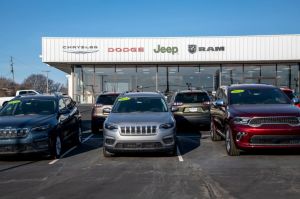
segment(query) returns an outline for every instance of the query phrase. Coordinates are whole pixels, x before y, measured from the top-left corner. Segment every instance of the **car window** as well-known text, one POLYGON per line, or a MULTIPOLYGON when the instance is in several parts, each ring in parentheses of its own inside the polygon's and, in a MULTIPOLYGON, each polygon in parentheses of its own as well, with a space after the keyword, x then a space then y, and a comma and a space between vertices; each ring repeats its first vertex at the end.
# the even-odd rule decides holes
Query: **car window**
POLYGON ((27 94, 27 91, 21 91, 20 90, 19 95, 23 95, 27 94))
POLYGON ((291 103, 287 96, 279 89, 275 88, 247 88, 245 89, 238 89, 230 90, 230 104, 289 104, 291 103))
POLYGON ((166 112, 168 111, 165 100, 163 98, 143 97, 132 97, 134 98, 128 97, 120 97, 122 98, 118 98, 118 100, 113 108, 112 112, 116 113, 120 113, 139 112, 166 112))
POLYGON ((28 91, 28 93, 26 94, 31 95, 35 95, 36 93, 32 91, 28 91))
POLYGON ((110 95, 99 95, 96 102, 98 104, 109 105, 113 105, 113 104, 118 96, 120 94, 112 94, 110 95))
POLYGON ((55 100, 34 99, 26 99, 24 100, 13 100, 7 103, 7 105, 1 109, 0 114, 0 116, 19 115, 37 114, 44 115, 54 114, 56 109, 56 105, 55 100))
POLYGON ((196 93, 191 92, 189 93, 178 93, 176 97, 175 98, 175 102, 188 103, 201 103, 205 102, 210 101, 210 99, 207 93, 201 92, 194 92, 196 93))

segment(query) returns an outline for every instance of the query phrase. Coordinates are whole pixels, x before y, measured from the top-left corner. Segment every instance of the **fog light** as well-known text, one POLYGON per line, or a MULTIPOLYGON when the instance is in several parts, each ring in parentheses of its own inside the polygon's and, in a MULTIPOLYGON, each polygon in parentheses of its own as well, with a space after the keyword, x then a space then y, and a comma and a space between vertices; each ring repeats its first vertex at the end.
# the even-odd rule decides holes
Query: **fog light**
POLYGON ((105 141, 106 144, 109 145, 113 145, 115 141, 115 139, 109 138, 108 137, 105 141))
POLYGON ((248 134, 245 132, 238 132, 236 136, 236 140, 239 141, 245 136, 248 134))
POLYGON ((174 142, 174 138, 172 137, 165 137, 167 138, 163 138, 163 142, 166 144, 172 144, 174 142))

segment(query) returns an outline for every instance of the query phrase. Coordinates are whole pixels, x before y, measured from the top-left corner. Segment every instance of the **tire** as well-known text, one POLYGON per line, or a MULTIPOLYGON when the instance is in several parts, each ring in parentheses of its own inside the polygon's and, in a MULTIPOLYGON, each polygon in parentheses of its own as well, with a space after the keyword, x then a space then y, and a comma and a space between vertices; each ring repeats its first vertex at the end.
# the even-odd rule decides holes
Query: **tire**
POLYGON ((96 126, 98 125, 92 124, 91 127, 92 133, 96 134, 100 133, 100 131, 98 127, 96 126))
POLYGON ((77 128, 77 130, 74 137, 74 144, 77 145, 81 145, 82 141, 82 131, 81 124, 79 124, 77 128))
POLYGON ((114 156, 114 153, 108 152, 104 146, 103 147, 103 156, 106 157, 110 157, 114 156))
POLYGON ((54 137, 52 139, 51 154, 52 158, 57 159, 59 159, 61 157, 62 149, 62 145, 63 147, 61 137, 60 138, 59 134, 54 137))
POLYGON ((175 144, 173 148, 169 153, 170 156, 176 156, 177 154, 177 144, 175 144))
POLYGON ((223 138, 218 134, 217 134, 215 125, 213 121, 213 120, 212 118, 211 123, 210 134, 212 142, 213 141, 219 141, 223 138))
POLYGON ((234 156, 239 156, 240 154, 240 150, 238 149, 237 148, 235 144, 233 139, 231 130, 229 126, 227 126, 226 129, 225 145, 227 153, 229 154, 227 155, 234 156))

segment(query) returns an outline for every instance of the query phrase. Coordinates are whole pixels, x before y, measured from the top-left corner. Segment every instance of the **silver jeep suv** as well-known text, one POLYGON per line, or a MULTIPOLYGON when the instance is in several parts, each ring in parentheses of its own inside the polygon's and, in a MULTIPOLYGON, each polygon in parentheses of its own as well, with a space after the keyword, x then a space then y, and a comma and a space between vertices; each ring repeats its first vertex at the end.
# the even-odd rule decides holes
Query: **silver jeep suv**
POLYGON ((104 129, 103 153, 105 157, 111 156, 112 154, 120 152, 138 152, 142 151, 155 152, 167 152, 175 156, 177 150, 176 141, 176 123, 172 114, 169 110, 163 95, 159 93, 151 92, 133 92, 131 93, 125 93, 119 96, 115 102, 111 111, 104 123, 104 129))

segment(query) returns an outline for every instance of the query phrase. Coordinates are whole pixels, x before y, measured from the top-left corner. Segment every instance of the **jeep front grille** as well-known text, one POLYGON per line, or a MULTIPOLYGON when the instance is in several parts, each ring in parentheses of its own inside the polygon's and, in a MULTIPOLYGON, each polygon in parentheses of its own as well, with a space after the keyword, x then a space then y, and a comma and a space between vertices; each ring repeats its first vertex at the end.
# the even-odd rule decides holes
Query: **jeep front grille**
POLYGON ((134 143, 117 143, 115 147, 115 148, 120 149, 152 149, 161 148, 162 146, 163 145, 159 142, 146 142, 138 143, 132 142, 134 143))
POLYGON ((128 136, 145 135, 156 135, 157 133, 157 126, 146 126, 139 125, 135 126, 121 126, 120 129, 121 129, 120 134, 123 135, 128 136))
POLYGON ((257 117, 259 118, 254 118, 249 121, 249 125, 252 126, 259 126, 267 124, 284 124, 292 126, 295 126, 300 125, 300 123, 297 117, 257 117))
POLYGON ((28 135, 29 129, 25 128, 8 128, 4 129, 0 129, 0 138, 19 138, 26 137, 28 135))

